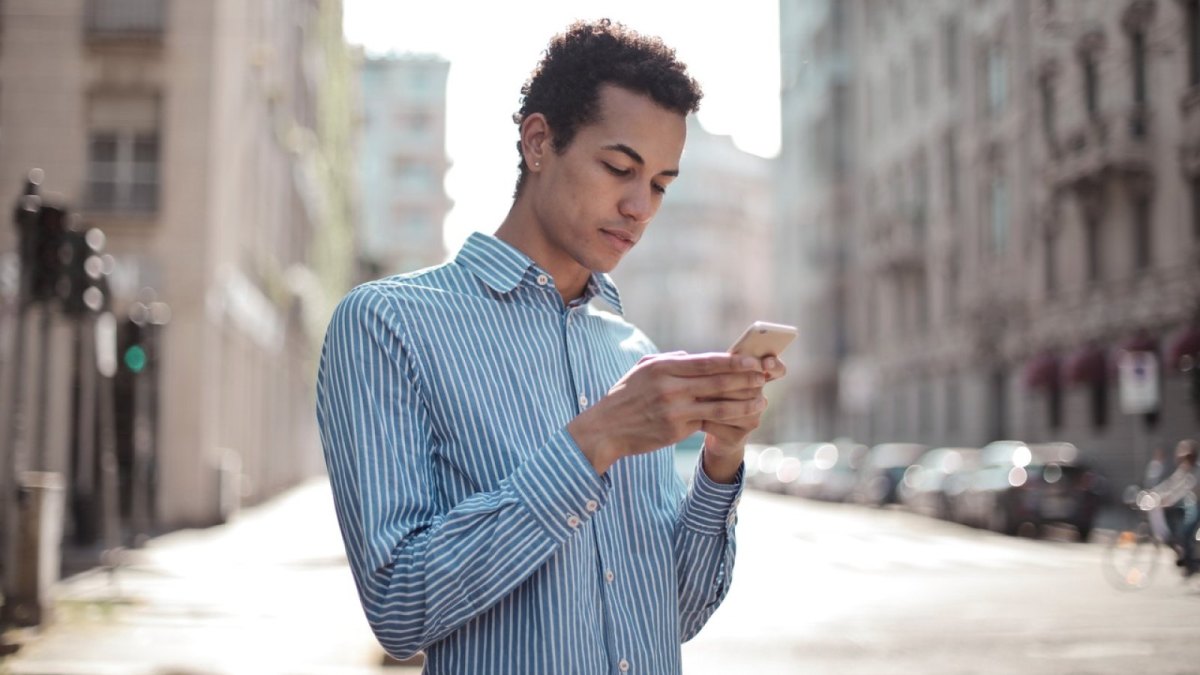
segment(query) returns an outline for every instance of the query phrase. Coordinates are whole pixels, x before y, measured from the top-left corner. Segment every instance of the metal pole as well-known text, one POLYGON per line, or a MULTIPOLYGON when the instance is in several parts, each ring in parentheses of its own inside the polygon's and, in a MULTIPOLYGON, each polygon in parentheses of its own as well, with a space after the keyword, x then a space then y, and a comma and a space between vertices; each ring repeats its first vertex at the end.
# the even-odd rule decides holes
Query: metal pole
POLYGON ((88 314, 77 319, 74 328, 75 336, 76 372, 78 391, 76 402, 74 451, 72 459, 72 514, 75 544, 90 545, 96 542, 98 520, 96 495, 98 455, 96 451, 97 411, 97 375, 95 357, 94 319, 88 314))
POLYGON ((43 175, 41 169, 33 169, 29 174, 22 194, 15 209, 14 220, 17 227, 20 254, 19 287, 16 308, 11 365, 5 371, 9 391, 8 412, 5 427, 0 433, 0 525, 3 529, 2 556, 0 563, 0 597, 3 601, 0 611, 0 655, 11 652, 13 648, 3 642, 3 629, 14 624, 12 613, 16 580, 18 523, 18 459, 25 433, 25 403, 22 395, 25 354, 25 319, 31 303, 34 236, 41 204, 38 194, 43 175))

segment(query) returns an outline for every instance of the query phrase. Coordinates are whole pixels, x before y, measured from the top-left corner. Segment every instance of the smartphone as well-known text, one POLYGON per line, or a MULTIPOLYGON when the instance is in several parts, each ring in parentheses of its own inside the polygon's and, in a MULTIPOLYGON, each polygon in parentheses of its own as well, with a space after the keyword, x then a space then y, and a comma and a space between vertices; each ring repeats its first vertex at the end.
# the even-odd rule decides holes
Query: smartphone
POLYGON ((777 356, 796 338, 798 331, 794 326, 757 321, 750 325, 730 348, 729 353, 748 355, 759 359, 769 356, 777 356))

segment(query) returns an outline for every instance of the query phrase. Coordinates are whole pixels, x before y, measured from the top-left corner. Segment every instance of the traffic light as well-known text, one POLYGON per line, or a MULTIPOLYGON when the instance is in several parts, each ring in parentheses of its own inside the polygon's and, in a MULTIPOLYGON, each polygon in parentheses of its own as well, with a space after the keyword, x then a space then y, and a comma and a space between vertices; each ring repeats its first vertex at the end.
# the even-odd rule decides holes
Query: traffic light
POLYGON ((30 299, 34 301, 47 301, 56 297, 63 268, 62 260, 63 254, 62 250, 66 231, 67 212, 64 208, 43 203, 39 209, 37 226, 32 232, 33 240, 32 244, 31 277, 30 299))
POLYGON ((65 311, 69 314, 74 315, 102 311, 107 304, 106 264, 102 255, 105 238, 103 232, 95 227, 84 231, 69 230, 64 234, 63 257, 65 262, 64 279, 66 286, 63 299, 65 311))
POLYGON ((133 316, 135 312, 131 310, 131 316, 124 324, 121 337, 121 362, 127 372, 134 374, 138 374, 145 370, 148 360, 145 342, 145 328, 144 323, 133 316))

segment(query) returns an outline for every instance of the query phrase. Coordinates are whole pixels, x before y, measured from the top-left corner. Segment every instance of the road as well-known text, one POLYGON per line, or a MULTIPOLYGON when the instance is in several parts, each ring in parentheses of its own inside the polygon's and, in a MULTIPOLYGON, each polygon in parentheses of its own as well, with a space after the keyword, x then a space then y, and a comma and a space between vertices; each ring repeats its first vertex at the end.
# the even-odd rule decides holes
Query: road
MULTIPOLYGON (((1200 673, 1200 589, 1166 573, 1144 592, 1120 592, 1108 586, 1101 572, 1101 545, 1002 537, 897 511, 818 503, 748 491, 739 506, 739 556, 731 593, 699 636, 682 647, 686 675, 870 674, 1073 673, 1200 673)), ((328 483, 321 478, 247 511, 226 526, 164 535, 132 555, 114 577, 95 571, 64 581, 60 589, 59 621, 0 668, 7 675, 136 675, 188 674, 401 675, 418 669, 381 667, 382 653, 362 618, 333 515, 328 483)))
POLYGON ((818 503, 748 490, 739 509, 739 558, 730 595, 699 636, 684 646, 684 672, 690 675, 825 673, 903 674, 1039 673, 1200 673, 1200 590, 1182 581, 1168 561, 1151 588, 1135 592, 1114 590, 1101 574, 1102 545, 1016 538, 975 530, 899 511, 818 503))

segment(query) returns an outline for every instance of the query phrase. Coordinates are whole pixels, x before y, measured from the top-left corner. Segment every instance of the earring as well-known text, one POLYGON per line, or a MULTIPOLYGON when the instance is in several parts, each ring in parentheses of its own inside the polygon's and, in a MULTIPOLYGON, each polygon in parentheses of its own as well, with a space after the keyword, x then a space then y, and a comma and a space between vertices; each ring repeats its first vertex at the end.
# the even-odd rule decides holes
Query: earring
POLYGON ((534 166, 536 168, 540 168, 540 161, 535 161, 534 166))

